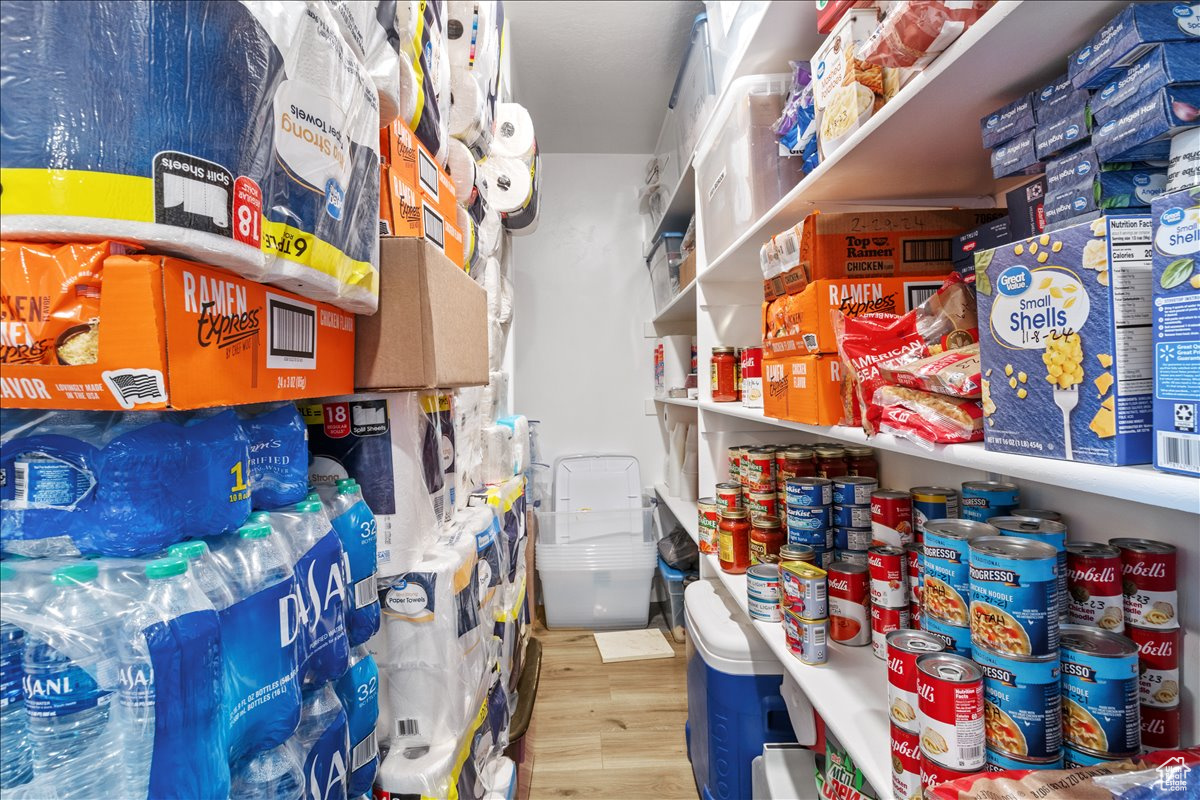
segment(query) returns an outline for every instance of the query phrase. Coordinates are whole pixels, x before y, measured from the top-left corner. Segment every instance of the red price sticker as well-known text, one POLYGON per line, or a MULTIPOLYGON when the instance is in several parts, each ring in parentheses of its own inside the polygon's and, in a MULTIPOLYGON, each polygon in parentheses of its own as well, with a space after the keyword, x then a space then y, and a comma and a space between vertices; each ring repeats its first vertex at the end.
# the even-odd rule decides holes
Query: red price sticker
POLYGON ((238 241, 259 248, 261 244, 262 195, 259 185, 248 177, 239 176, 234 183, 234 238, 238 241))

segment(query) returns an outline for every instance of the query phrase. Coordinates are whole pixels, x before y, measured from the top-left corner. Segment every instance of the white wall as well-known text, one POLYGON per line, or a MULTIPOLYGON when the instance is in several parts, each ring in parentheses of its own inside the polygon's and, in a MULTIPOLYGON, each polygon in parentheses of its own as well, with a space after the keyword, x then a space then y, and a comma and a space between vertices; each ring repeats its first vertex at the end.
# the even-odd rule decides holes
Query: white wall
POLYGON ((644 486, 662 478, 663 449, 657 417, 645 415, 645 400, 653 396, 652 356, 653 340, 644 338, 644 325, 654 314, 649 276, 641 252, 642 225, 637 210, 636 187, 640 185, 648 155, 542 154, 541 214, 535 235, 513 238, 515 302, 512 332, 514 411, 541 421, 539 440, 543 459, 550 463, 558 456, 582 452, 628 453, 639 458, 644 486))

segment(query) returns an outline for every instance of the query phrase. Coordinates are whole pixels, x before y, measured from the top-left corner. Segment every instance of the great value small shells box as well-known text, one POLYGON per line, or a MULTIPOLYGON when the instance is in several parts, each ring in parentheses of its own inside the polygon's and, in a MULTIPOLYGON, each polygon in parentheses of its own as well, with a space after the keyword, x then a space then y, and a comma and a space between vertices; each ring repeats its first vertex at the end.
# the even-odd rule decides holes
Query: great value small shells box
POLYGON ((1151 268, 1151 219, 1147 215, 1103 218, 1045 233, 977 254, 975 264, 980 326, 986 449, 997 451, 1109 465, 1148 463, 1151 453, 1151 393, 1153 377, 1150 294, 1151 268))
POLYGON ((1153 306, 1155 375, 1153 416, 1154 434, 1154 464, 1158 469, 1200 476, 1200 310, 1200 186, 1160 196, 1152 204, 1153 237, 1153 306))

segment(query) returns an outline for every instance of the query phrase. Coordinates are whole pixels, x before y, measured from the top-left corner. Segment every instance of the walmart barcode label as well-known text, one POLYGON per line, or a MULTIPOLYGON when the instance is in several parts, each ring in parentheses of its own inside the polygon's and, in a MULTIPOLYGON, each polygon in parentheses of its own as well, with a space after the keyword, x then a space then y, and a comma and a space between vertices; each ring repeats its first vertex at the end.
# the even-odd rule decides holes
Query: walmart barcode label
POLYGON ((317 311, 315 306, 296 299, 267 293, 266 299, 267 311, 267 367, 275 369, 316 369, 316 351, 317 311))
POLYGON ((1200 435, 1174 434, 1159 430, 1158 437, 1158 462, 1161 467, 1196 472, 1200 472, 1200 435))
POLYGON ((420 731, 418 719, 399 719, 395 721, 395 738, 419 736, 420 731))
POLYGON ((360 609, 370 605, 377 601, 378 597, 376 587, 376 575, 374 574, 356 583, 354 587, 354 592, 355 608, 360 609))
POLYGON ((373 729, 367 737, 352 748, 351 759, 351 770, 356 771, 365 766, 378 756, 378 749, 376 733, 373 729))

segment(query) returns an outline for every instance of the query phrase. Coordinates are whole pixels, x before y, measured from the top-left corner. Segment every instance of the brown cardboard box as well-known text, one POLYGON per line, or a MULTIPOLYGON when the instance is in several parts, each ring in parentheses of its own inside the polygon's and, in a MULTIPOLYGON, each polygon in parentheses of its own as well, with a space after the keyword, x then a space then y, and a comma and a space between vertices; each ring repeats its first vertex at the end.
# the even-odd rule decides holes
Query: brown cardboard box
POLYGON ((354 384, 357 389, 380 391, 463 387, 489 383, 487 306, 485 290, 446 258, 434 245, 423 240, 385 237, 380 239, 380 304, 376 315, 358 317, 354 384))
POLYGON ((811 425, 837 425, 842 417, 841 389, 842 365, 839 356, 826 354, 786 359, 787 365, 787 419, 811 425))
POLYGON ((764 387, 763 391, 764 409, 764 415, 771 418, 788 419, 788 372, 791 362, 797 359, 765 359, 763 363, 763 373, 764 387))
POLYGON ((457 266, 462 266, 464 259, 464 246, 463 235, 457 226, 457 209, 453 207, 449 216, 439 210, 426 194, 409 183, 393 167, 384 167, 386 192, 381 192, 381 207, 384 202, 388 203, 389 213, 381 217, 384 223, 381 230, 384 234, 400 238, 420 238, 434 243, 457 266))
POLYGON ((680 264, 679 271, 679 285, 681 290, 689 286, 696 279, 696 252, 694 251, 680 264))

